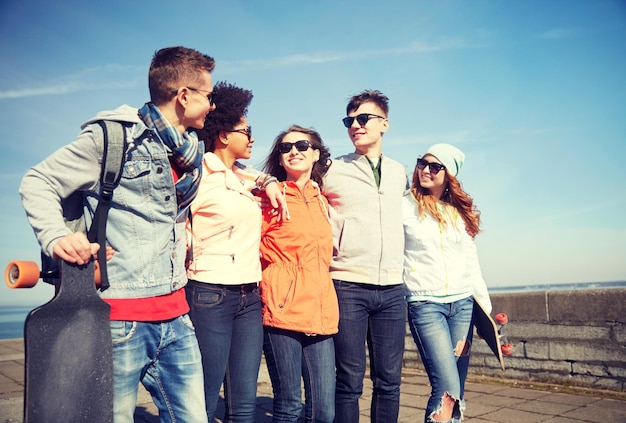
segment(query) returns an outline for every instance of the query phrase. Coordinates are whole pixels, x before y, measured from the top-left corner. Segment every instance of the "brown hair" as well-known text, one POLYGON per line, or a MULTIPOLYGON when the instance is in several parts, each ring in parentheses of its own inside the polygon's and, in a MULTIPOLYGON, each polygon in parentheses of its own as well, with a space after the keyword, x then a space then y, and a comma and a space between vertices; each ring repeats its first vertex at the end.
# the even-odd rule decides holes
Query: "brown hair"
POLYGON ((351 97, 347 105, 346 110, 347 114, 356 110, 364 103, 371 102, 377 105, 384 113, 386 118, 388 116, 389 108, 388 103, 389 99, 381 92, 377 90, 366 90, 362 92, 351 97))
MULTIPOLYGON (((467 233, 474 239, 480 231, 480 212, 473 203, 473 198, 463 190, 460 181, 454 176, 449 173, 446 168, 446 188, 440 200, 442 202, 450 205, 458 212, 464 221, 467 233)), ((419 182, 418 170, 416 165, 413 174, 411 189, 411 193, 418 206, 419 213, 423 218, 425 211, 431 215, 444 226, 448 223, 439 208, 437 199, 431 195, 428 189, 421 186, 419 182)))
POLYGON ((293 132, 299 132, 308 135, 313 149, 319 150, 320 154, 318 161, 314 163, 311 175, 311 177, 322 189, 323 183, 323 177, 330 166, 331 162, 329 149, 325 146, 319 133, 311 128, 307 128, 297 125, 291 125, 288 129, 280 133, 275 139, 270 152, 264 164, 264 171, 271 175, 276 177, 280 181, 286 180, 287 176, 286 170, 280 164, 280 158, 281 154, 278 149, 279 143, 280 145, 286 135, 293 132))
POLYGON ((195 85, 202 82, 201 71, 212 72, 215 66, 215 62, 213 58, 203 54, 193 49, 187 48, 180 46, 163 48, 155 53, 149 69, 149 88, 151 101, 158 106, 167 102, 173 97, 172 91, 177 89, 180 85, 195 85))

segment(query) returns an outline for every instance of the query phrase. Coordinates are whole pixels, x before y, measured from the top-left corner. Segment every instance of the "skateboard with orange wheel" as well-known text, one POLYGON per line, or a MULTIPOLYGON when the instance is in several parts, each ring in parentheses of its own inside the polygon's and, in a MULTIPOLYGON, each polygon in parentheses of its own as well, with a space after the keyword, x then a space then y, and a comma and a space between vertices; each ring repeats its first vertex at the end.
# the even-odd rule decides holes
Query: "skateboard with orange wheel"
POLYGON ((5 283, 12 288, 23 288, 35 286, 40 278, 51 276, 58 278, 52 300, 28 313, 24 326, 25 360, 24 423, 44 422, 86 422, 108 423, 113 421, 113 363, 111 335, 109 321, 110 307, 99 297, 94 281, 94 261, 82 266, 60 261, 57 275, 42 273, 35 262, 12 261, 5 270, 5 283))
POLYGON ((10 288, 30 288, 36 285, 39 280, 42 276, 37 263, 33 261, 18 261, 16 260, 9 263, 5 269, 5 276, 4 276, 6 285, 10 288))
POLYGON ((493 353, 498 360, 503 371, 505 370, 503 355, 503 348, 502 348, 500 332, 496 323, 478 300, 474 297, 473 322, 478 336, 486 342, 493 353))
POLYGON ((507 314, 502 312, 495 315, 495 321, 498 326, 498 332, 500 339, 502 354, 505 356, 513 356, 513 346, 509 341, 507 336, 505 332, 505 327, 509 322, 507 314))
MULTIPOLYGON (((14 289, 19 288, 33 288, 39 281, 41 279, 45 280, 49 278, 59 278, 58 271, 47 271, 49 272, 40 271, 38 264, 33 261, 12 260, 6 267, 4 276, 6 285, 10 288, 14 289)), ((98 263, 96 260, 94 263, 94 281, 97 288, 100 284, 100 275, 98 263)))

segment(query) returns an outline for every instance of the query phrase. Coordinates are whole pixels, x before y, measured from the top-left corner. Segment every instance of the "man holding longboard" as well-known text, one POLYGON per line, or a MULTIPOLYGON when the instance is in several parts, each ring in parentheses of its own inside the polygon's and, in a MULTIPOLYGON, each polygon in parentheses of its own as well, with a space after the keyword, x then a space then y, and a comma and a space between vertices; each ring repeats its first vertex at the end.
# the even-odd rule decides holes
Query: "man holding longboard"
MULTIPOLYGON (((183 287, 186 283, 185 262, 186 251, 185 226, 187 207, 195 195, 200 178, 202 154, 196 135, 186 128, 202 128, 206 115, 215 107, 211 99, 213 87, 211 73, 214 68, 214 58, 184 47, 171 47, 156 51, 149 72, 150 101, 139 109, 124 106, 100 114, 85 123, 82 131, 74 142, 58 150, 26 173, 19 189, 29 221, 46 255, 62 262, 57 296, 72 289, 69 285, 93 277, 90 260, 106 245, 106 255, 101 251, 100 267, 106 266, 106 278, 99 287, 99 296, 110 307, 109 322, 100 320, 103 309, 87 308, 68 318, 79 320, 93 329, 109 323, 113 356, 113 409, 115 422, 132 422, 139 381, 148 389, 164 420, 206 423, 201 358, 193 328, 187 315, 188 308, 183 287), (66 226, 63 216, 64 201, 77 193, 81 193, 88 228, 103 192, 100 177, 104 147, 95 135, 97 122, 104 120, 123 124, 127 143, 121 179, 112 191, 106 226, 106 243, 99 244, 89 240, 84 232, 74 232, 66 226)), ((37 375, 53 368, 63 370, 49 373, 79 386, 82 382, 74 371, 98 355, 98 347, 89 348, 90 342, 97 343, 100 336, 90 336, 94 331, 84 330, 78 345, 60 341, 72 327, 64 320, 37 333, 41 349, 54 344, 60 351, 37 375)), ((96 421, 77 415, 61 420, 61 414, 45 417, 46 411, 40 409, 32 421, 96 421)), ((54 390, 48 390, 47 402, 73 402, 76 398, 59 398, 54 390)), ((29 345, 32 339, 27 319, 25 337, 27 357, 36 353, 29 345)), ((55 382, 50 377, 31 380, 46 384, 55 382)), ((25 404, 25 417, 29 420, 29 404, 25 404)), ((50 388, 61 389, 63 384, 58 382, 50 388)), ((52 304, 54 300, 39 309, 39 313, 52 304)), ((45 349, 39 361, 46 360, 45 349)), ((97 402, 102 399, 94 396, 90 401, 97 402)))

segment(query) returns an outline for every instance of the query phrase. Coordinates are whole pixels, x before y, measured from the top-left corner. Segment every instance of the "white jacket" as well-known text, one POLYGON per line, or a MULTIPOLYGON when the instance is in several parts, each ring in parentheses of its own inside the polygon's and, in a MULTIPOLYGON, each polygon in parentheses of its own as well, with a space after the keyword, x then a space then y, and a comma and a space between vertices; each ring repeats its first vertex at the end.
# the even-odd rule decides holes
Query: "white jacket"
POLYGON ((420 217, 417 203, 411 194, 407 193, 403 199, 403 221, 405 236, 404 263, 403 277, 408 290, 407 299, 412 300, 427 300, 444 303, 455 301, 472 295, 490 312, 492 307, 486 285, 481 272, 476 247, 472 238, 467 234, 464 221, 455 209, 450 208, 450 213, 447 214, 448 224, 444 226, 428 213, 420 217))

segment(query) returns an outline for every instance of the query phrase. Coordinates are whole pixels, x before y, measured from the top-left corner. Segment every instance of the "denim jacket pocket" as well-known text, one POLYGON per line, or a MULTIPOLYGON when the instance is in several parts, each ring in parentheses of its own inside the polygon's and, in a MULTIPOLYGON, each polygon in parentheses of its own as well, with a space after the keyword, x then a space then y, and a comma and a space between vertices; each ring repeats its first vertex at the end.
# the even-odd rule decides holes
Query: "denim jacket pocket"
POLYGON ((148 160, 129 160, 125 162, 122 175, 124 190, 115 189, 114 196, 119 196, 123 194, 123 198, 120 202, 129 205, 141 205, 145 203, 146 199, 146 195, 151 186, 150 176, 152 163, 148 160))
POLYGON ((142 176, 147 175, 150 171, 151 163, 147 157, 146 160, 139 159, 129 160, 125 162, 122 177, 129 179, 133 179, 142 176))

